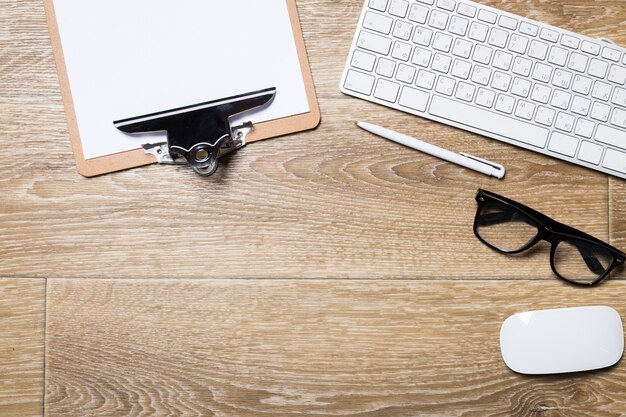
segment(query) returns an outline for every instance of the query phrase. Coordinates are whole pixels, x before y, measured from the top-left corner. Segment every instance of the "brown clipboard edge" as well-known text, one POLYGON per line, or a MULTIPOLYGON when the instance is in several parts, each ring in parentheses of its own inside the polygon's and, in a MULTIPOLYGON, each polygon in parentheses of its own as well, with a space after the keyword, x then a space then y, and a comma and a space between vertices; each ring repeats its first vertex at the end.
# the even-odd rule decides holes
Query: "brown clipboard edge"
MULTIPOLYGON (((98 158, 86 160, 84 155, 66 66, 54 7, 53 0, 43 0, 51 39, 68 126, 70 139, 78 173, 86 177, 92 177, 156 163, 155 157, 147 154, 142 149, 138 149, 98 158)), ((321 115, 300 22, 296 0, 286 0, 291 21, 310 111, 302 114, 262 123, 255 125, 255 129, 248 137, 249 143, 316 128, 321 120, 321 115)))

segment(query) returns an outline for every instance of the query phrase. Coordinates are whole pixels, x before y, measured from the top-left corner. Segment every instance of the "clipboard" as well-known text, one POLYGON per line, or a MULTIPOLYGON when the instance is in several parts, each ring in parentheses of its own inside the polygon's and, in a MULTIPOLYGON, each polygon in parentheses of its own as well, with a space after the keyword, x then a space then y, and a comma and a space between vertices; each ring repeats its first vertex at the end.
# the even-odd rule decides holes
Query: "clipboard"
MULTIPOLYGON (((88 159, 85 156, 74 99, 72 95, 72 88, 64 54, 54 0, 44 0, 45 7, 54 54, 56 60, 60 86, 67 119, 71 144, 76 163, 77 171, 85 177, 92 177, 123 170, 157 163, 157 158, 153 155, 140 148, 88 159)), ((309 110, 308 112, 254 124, 254 130, 249 133, 245 142, 249 143, 312 129, 319 125, 321 118, 320 112, 299 18, 298 12, 295 0, 285 0, 292 29, 309 110)), ((218 99, 222 97, 210 97, 210 99, 218 99)))

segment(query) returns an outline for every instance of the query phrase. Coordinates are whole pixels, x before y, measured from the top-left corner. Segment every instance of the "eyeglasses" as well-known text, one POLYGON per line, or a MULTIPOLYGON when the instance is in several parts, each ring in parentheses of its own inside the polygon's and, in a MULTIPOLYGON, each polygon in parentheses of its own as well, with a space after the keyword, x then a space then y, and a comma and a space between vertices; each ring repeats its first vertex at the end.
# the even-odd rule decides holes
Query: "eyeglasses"
POLYGON ((501 253, 508 254, 518 254, 528 250, 544 239, 551 244, 551 265, 553 272, 560 278, 575 285, 593 286, 605 279, 617 266, 625 263, 626 255, 617 249, 587 234, 556 221, 528 207, 509 199, 484 190, 479 190, 476 197, 478 208, 474 224, 474 233, 484 244, 501 253))

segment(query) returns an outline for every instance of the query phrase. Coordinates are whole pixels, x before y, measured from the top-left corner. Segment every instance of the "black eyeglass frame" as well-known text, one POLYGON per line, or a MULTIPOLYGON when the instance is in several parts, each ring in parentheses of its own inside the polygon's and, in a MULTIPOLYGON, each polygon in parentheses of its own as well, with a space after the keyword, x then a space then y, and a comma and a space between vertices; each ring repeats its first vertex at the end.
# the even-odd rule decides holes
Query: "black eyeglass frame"
POLYGON ((533 209, 515 201, 479 188, 476 197, 478 208, 474 222, 474 232, 477 238, 487 246, 503 254, 518 254, 528 250, 543 240, 551 244, 550 260, 552 271, 561 279, 572 284, 582 286, 594 286, 602 281, 618 266, 623 264, 626 260, 626 254, 614 247, 592 236, 557 221, 533 209), (507 205, 517 210, 529 218, 534 224, 538 231, 537 236, 520 249, 509 251, 504 250, 491 244, 482 237, 478 231, 479 221, 483 208, 492 201, 507 205), (611 264, 604 273, 590 283, 576 281, 566 278, 559 274, 555 266, 555 255, 558 244, 568 240, 580 240, 600 246, 612 254, 613 258, 611 264))

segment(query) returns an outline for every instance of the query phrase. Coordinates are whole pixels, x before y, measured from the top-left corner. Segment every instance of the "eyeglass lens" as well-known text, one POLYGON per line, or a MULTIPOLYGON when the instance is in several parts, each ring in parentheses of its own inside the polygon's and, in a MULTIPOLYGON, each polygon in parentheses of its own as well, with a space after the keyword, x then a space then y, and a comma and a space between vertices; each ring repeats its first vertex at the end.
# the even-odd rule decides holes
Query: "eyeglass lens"
POLYGON ((514 252, 520 250, 526 246, 537 237, 539 231, 536 225, 524 214, 511 206, 494 201, 487 201, 478 215, 476 229, 481 238, 493 246, 504 252, 514 252))
POLYGON ((566 279, 582 283, 591 283, 606 273, 613 261, 613 255, 604 248, 595 244, 580 240, 569 239, 559 242, 555 250, 553 258, 554 267, 557 273, 566 279))

